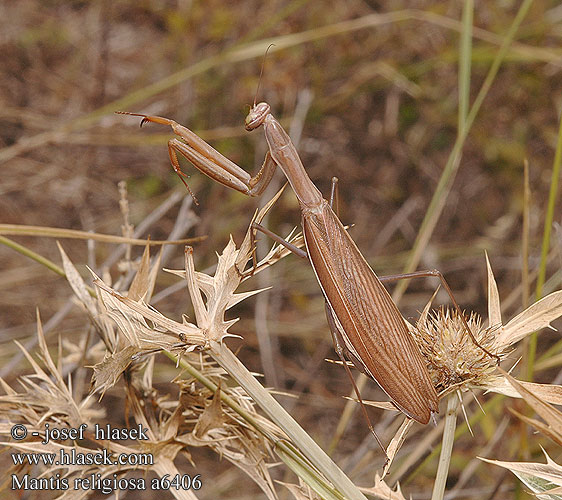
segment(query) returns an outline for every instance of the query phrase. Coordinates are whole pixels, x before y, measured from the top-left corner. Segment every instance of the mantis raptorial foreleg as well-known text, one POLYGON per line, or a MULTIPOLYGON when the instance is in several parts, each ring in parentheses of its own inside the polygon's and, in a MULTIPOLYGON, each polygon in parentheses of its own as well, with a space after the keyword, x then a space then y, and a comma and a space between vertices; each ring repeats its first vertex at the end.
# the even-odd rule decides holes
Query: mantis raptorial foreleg
POLYGON ((269 184, 277 166, 268 151, 266 155, 262 166, 256 175, 252 177, 248 173, 208 144, 193 132, 187 128, 170 119, 164 117, 125 112, 117 112, 123 114, 142 117, 141 126, 147 121, 170 126, 176 135, 181 137, 185 143, 175 138, 168 141, 168 150, 171 163, 174 170, 190 193, 196 199, 184 178, 190 177, 182 171, 178 159, 178 154, 182 155, 204 174, 216 181, 249 196, 259 196, 269 184))

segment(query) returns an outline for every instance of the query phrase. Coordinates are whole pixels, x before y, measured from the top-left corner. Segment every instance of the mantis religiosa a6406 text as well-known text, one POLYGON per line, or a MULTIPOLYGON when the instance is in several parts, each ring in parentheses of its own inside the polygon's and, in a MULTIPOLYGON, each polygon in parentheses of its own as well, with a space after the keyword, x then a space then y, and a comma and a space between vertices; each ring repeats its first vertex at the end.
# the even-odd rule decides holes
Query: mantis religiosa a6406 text
MULTIPOLYGON (((250 131, 263 126, 269 148, 262 167, 254 177, 220 153, 187 128, 167 118, 133 113, 123 113, 142 117, 141 125, 145 122, 153 122, 170 126, 181 139, 173 138, 168 143, 169 156, 173 167, 187 187, 177 156, 182 155, 204 174, 224 185, 250 196, 259 196, 271 180, 277 165, 282 169, 298 199, 302 215, 302 226, 306 250, 299 251, 309 259, 325 298, 327 316, 336 351, 350 377, 360 403, 361 399, 346 360, 350 361, 361 371, 376 381, 400 411, 416 421, 426 424, 434 413, 438 413, 438 397, 419 349, 408 330, 405 320, 382 283, 367 262, 328 202, 309 178, 295 148, 288 135, 272 114, 268 104, 263 102, 252 107, 245 121, 245 128, 250 131)), ((441 274, 437 271, 423 271, 385 278, 387 280, 420 276, 438 276, 449 293, 456 308, 460 310, 441 274)), ((370 423, 363 403, 363 412, 376 439, 381 444, 370 423)), ((474 337, 461 313, 466 330, 476 344, 474 337)), ((483 348, 488 355, 494 356, 483 348)))

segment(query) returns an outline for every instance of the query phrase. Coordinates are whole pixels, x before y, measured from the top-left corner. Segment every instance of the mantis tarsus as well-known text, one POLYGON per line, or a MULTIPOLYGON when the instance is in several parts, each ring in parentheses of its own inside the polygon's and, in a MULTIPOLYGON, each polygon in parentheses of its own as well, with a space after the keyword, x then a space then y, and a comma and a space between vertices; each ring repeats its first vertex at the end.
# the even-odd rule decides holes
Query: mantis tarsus
MULTIPOLYGON (((434 413, 438 413, 438 396, 432 383, 424 360, 408 329, 404 319, 389 294, 367 262, 327 201, 309 178, 288 135, 271 113, 269 104, 262 102, 252 107, 245 121, 245 128, 250 131, 263 126, 269 148, 260 171, 253 177, 220 153, 187 128, 167 118, 133 113, 124 113, 142 117, 141 125, 148 121, 170 126, 181 139, 173 138, 167 143, 172 166, 187 187, 177 156, 181 154, 203 173, 222 184, 250 196, 259 196, 271 180, 277 165, 282 169, 298 199, 302 215, 302 225, 306 248, 301 254, 308 257, 326 300, 326 311, 336 351, 351 379, 359 400, 360 396, 346 362, 346 358, 360 370, 376 381, 391 399, 395 406, 409 417, 425 425, 434 413)), ((449 288, 438 271, 411 273, 405 277, 438 275, 450 293, 449 288)), ((473 335, 461 313, 467 331, 476 344, 473 335)), ((362 404, 369 427, 379 442, 362 404)))

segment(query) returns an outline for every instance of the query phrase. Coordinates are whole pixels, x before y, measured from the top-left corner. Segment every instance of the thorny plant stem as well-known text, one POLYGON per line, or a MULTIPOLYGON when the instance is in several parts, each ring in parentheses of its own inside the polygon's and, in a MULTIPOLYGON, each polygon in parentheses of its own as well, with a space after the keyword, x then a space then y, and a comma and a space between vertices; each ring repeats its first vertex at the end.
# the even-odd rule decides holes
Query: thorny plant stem
POLYGON ((237 382, 261 408, 275 424, 282 429, 316 469, 329 480, 346 499, 366 499, 353 483, 337 466, 314 441, 255 378, 224 343, 211 342, 211 348, 209 352, 213 357, 237 382))
POLYGON ((448 475, 454 440, 457 416, 457 411, 459 403, 459 399, 456 393, 451 393, 448 398, 441 452, 431 500, 442 500, 444 495, 445 488, 448 475))

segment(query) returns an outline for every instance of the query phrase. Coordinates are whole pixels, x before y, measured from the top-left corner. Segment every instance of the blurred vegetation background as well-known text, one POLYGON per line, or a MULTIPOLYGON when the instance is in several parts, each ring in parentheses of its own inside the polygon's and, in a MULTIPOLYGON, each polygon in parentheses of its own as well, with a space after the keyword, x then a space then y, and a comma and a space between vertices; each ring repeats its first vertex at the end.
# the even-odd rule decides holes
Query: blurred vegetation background
MULTIPOLYGON (((186 191, 170 167, 166 147, 172 131, 152 123, 139 130, 139 119, 112 114, 118 109, 167 116, 189 127, 239 165, 256 172, 266 151, 262 132, 245 133, 242 122, 256 93, 264 52, 272 41, 256 99, 270 102, 273 112, 298 139, 298 150, 310 176, 327 196, 332 176, 340 178, 340 215, 378 275, 399 273, 404 266, 457 134, 459 37, 462 2, 349 0, 317 2, 309 0, 245 1, 19 1, 0 4, 0 101, 1 223, 49 226, 121 235, 118 181, 127 181, 131 223, 138 224, 170 197, 186 191)), ((537 268, 562 103, 562 8, 557 1, 536 0, 521 26, 469 134, 452 190, 418 269, 438 268, 444 273, 462 307, 486 314, 485 248, 490 256, 507 318, 522 309, 523 163, 529 161, 529 249, 531 281, 537 268)), ((266 383, 293 396, 278 397, 321 445, 328 447, 351 387, 342 369, 323 360, 334 355, 320 291, 309 264, 291 255, 251 285, 274 287, 260 298, 241 305, 236 312, 242 319, 232 330, 245 338, 229 342, 250 369, 266 374, 266 383)), ((28 368, 24 362, 8 365, 17 353, 14 338, 24 343, 35 336, 35 307, 39 307, 44 322, 65 311, 49 333, 54 346, 58 336, 85 335, 83 312, 65 306, 72 295, 65 280, 10 250, 0 246, 0 364, 12 369, 1 375, 9 381, 28 368)), ((193 209, 199 220, 187 236, 209 236, 194 248, 199 269, 213 265, 231 233, 239 243, 258 203, 194 173, 188 182, 201 204, 193 209)), ((475 3, 470 97, 475 97, 519 6, 519 1, 497 0, 475 3)), ((381 459, 358 411, 333 452, 334 458, 358 484, 368 483, 381 459)), ((226 462, 201 449, 193 456, 204 482, 203 498, 252 498, 257 488, 226 462)), ((455 443, 451 486, 469 462, 484 451, 503 416, 510 418, 504 404, 491 408, 474 430, 455 443)), ((481 463, 465 498, 513 498, 516 480, 481 463)), ((514 424, 486 455, 505 460, 540 457, 539 440, 522 443, 523 428, 514 424)), ((115 246, 65 239, 63 246, 75 264, 99 265, 115 246)), ((298 224, 300 217, 294 196, 288 189, 269 217, 268 227, 282 235, 298 224)), ((438 284, 428 279, 411 283, 399 306, 407 318, 415 318, 438 284)), ((545 293, 561 287, 561 231, 554 230, 545 293)), ((178 318, 190 311, 186 291, 179 287, 156 304, 163 313, 178 318)), ((164 240, 174 227, 180 206, 178 202, 141 236, 164 240)), ((405 489, 419 499, 432 482, 436 457, 414 475, 405 489)), ((18 242, 59 263, 54 239, 17 236, 18 242)), ((538 364, 536 381, 561 382, 559 362, 538 364)), ((559 335, 555 332, 540 334, 539 356, 557 343, 559 335)), ((165 267, 182 268, 183 248, 172 249, 165 267)), ((366 399, 383 399, 380 390, 370 382, 362 393, 366 399)), ((161 292, 177 280, 163 272, 157 284, 161 292)), ((386 418, 381 431, 383 441, 392 435, 393 424, 386 418)), ((467 413, 481 412, 471 399, 467 413)), ((114 264, 109 270, 115 279, 119 272, 114 264)), ((549 450, 556 461, 561 451, 549 450)), ((559 202, 555 219, 561 223, 559 202)))

